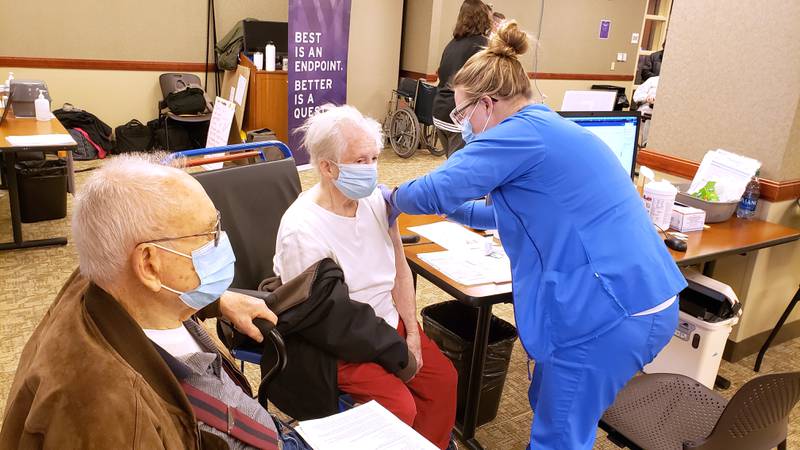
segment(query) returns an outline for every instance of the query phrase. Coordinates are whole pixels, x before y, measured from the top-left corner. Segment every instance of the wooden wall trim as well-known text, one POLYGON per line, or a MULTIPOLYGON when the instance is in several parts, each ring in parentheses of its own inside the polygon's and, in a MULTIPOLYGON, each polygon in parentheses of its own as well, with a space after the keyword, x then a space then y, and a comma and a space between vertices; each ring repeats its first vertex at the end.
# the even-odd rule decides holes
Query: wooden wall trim
MULTIPOLYGON (((619 75, 597 74, 558 73, 529 72, 527 76, 531 79, 535 78, 541 80, 545 79, 554 80, 583 80, 606 81, 633 81, 634 75, 619 75)), ((424 79, 429 82, 434 82, 438 80, 438 74, 430 74, 400 69, 400 76, 415 79, 424 79)))
MULTIPOLYGON (((699 163, 694 161, 681 158, 657 152, 650 149, 640 149, 637 158, 637 163, 648 167, 654 170, 666 173, 683 178, 692 179, 699 167, 699 163)), ((778 181, 762 178, 760 180, 761 185, 760 194, 761 198, 770 201, 775 202, 794 199, 800 197, 800 179, 794 180, 778 181)))
POLYGON ((435 82, 439 79, 437 74, 429 74, 401 69, 398 76, 405 78, 409 78, 418 80, 420 79, 424 79, 429 82, 435 82))
POLYGON ((528 77, 532 79, 545 80, 543 79, 556 80, 586 80, 609 81, 633 81, 634 77, 633 75, 622 75, 600 74, 561 73, 528 72, 528 77))
POLYGON ((161 61, 102 60, 95 59, 41 58, 0 56, 0 66, 7 67, 60 69, 95 70, 138 71, 177 72, 204 72, 207 67, 209 71, 215 71, 215 66, 212 62, 208 66, 204 63, 161 61))

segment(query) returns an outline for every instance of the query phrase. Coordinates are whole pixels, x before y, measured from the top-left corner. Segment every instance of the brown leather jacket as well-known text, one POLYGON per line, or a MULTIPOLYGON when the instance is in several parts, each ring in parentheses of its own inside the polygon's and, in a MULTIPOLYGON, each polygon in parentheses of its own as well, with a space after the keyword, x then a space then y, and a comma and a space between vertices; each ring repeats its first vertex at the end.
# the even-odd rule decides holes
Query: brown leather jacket
MULTIPOLYGON (((9 394, 0 435, 0 449, 31 449, 46 448, 69 449, 227 449, 228 445, 218 437, 199 430, 189 403, 176 378, 137 324, 109 294, 80 276, 76 270, 67 282, 23 349, 16 375, 9 394)), ((248 392, 250 387, 226 355, 226 370, 248 392)), ((214 308, 210 307, 205 316, 214 315, 214 308)))

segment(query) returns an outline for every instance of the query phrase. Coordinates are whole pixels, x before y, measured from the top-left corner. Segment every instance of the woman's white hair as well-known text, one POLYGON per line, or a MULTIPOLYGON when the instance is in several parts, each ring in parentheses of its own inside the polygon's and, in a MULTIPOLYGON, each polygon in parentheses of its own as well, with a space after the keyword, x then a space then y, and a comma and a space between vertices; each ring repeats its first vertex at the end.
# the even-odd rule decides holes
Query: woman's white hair
POLYGON ((329 104, 322 106, 318 112, 307 120, 296 132, 304 133, 302 144, 309 153, 312 165, 318 167, 318 161, 327 160, 338 162, 343 150, 349 144, 344 132, 344 126, 351 126, 362 131, 375 141, 377 148, 381 149, 383 142, 381 125, 375 120, 365 116, 355 108, 349 105, 337 106, 329 104))
POLYGON ((140 243, 163 237, 166 231, 164 225, 165 219, 178 210, 182 199, 172 194, 169 181, 181 176, 187 176, 182 170, 159 163, 163 155, 157 154, 148 155, 133 154, 113 157, 92 174, 77 193, 72 220, 72 233, 78 252, 81 272, 86 278, 97 283, 110 283, 126 269, 131 251, 140 243))

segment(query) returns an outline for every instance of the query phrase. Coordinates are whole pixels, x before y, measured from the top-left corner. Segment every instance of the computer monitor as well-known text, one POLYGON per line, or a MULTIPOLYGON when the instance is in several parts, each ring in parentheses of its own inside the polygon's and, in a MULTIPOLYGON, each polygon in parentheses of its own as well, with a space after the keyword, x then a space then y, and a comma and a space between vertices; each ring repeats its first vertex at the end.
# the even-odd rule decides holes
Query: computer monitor
POLYGON ((276 54, 286 54, 288 51, 288 22, 276 22, 253 20, 245 20, 243 23, 244 39, 243 41, 244 51, 249 54, 256 52, 264 52, 266 44, 271 41, 276 45, 276 54))
POLYGON ((595 112, 559 112, 563 117, 574 122, 590 131, 603 140, 619 159, 622 165, 631 175, 633 180, 638 146, 638 139, 640 119, 640 113, 636 111, 595 112))
POLYGON ((591 111, 612 111, 616 102, 617 92, 609 90, 589 90, 587 91, 566 91, 562 102, 561 111, 576 111, 580 112, 591 111))

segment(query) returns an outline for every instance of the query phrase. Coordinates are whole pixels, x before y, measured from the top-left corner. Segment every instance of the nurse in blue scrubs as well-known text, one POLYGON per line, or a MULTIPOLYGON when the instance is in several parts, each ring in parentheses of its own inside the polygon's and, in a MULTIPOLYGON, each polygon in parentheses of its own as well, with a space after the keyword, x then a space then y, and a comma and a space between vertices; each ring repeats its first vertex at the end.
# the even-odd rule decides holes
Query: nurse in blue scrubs
POLYGON ((592 449, 598 421, 625 383, 654 358, 671 337, 678 321, 677 295, 687 284, 656 232, 628 175, 614 154, 599 138, 540 104, 533 104, 529 79, 517 56, 528 50, 528 35, 509 21, 490 39, 489 47, 473 56, 453 79, 456 104, 451 117, 463 130, 466 146, 433 172, 384 193, 394 218, 398 213, 443 215, 468 226, 486 229, 497 228, 512 265, 515 319, 522 345, 536 364, 528 396, 534 413, 530 442, 533 449, 592 449), (488 195, 491 201, 474 200, 488 195))

